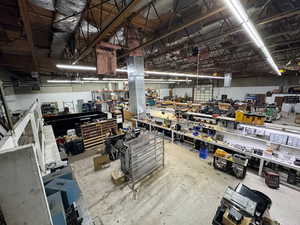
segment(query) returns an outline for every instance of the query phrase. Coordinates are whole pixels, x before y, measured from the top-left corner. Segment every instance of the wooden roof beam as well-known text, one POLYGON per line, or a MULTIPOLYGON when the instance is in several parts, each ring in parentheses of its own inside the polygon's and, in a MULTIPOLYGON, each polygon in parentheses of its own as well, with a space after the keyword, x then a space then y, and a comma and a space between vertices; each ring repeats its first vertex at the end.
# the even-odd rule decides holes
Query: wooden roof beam
POLYGON ((33 41, 32 28, 31 24, 29 11, 28 2, 27 0, 18 0, 19 9, 21 17, 23 22, 24 28, 26 35, 26 37, 31 49, 31 53, 33 60, 34 65, 34 69, 38 71, 39 69, 39 65, 36 50, 33 41))

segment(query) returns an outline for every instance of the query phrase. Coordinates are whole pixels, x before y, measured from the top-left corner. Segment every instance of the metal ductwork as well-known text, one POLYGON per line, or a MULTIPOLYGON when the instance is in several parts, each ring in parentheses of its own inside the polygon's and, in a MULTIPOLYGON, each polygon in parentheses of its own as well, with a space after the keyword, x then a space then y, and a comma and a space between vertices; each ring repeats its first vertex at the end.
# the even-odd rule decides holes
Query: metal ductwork
POLYGON ((97 33, 100 31, 97 29, 98 28, 94 26, 86 21, 87 20, 82 19, 81 23, 81 27, 82 31, 86 36, 88 33, 91 34, 97 33))
POLYGON ((55 9, 55 0, 29 0, 30 3, 42 8, 52 11, 56 10, 55 9))
MULTIPOLYGON (((71 35, 74 31, 79 23, 81 18, 81 13, 85 8, 88 0, 28 0, 33 4, 42 8, 52 11, 56 11, 53 24, 52 26, 54 30, 50 56, 53 58, 62 58, 65 47, 71 35)), ((89 28, 96 32, 95 29, 91 24, 89 28)), ((85 21, 86 25, 88 23, 85 21)))
POLYGON ((53 39, 51 47, 51 58, 61 58, 63 55, 64 49, 72 33, 76 28, 81 18, 81 13, 85 8, 88 0, 56 0, 55 8, 56 12, 53 27, 55 31, 53 35, 53 39))

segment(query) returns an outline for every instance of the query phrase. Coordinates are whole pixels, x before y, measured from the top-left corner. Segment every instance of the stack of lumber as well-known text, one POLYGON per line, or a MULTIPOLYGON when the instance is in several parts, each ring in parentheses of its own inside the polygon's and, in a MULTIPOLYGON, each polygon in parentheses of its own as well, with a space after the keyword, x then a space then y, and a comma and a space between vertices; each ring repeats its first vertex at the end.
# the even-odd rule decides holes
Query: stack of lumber
POLYGON ((94 149, 99 147, 104 143, 106 135, 113 129, 117 130, 117 125, 116 120, 104 120, 106 121, 102 121, 90 123, 82 125, 81 126, 81 131, 83 139, 84 146, 86 151, 87 150, 94 149))

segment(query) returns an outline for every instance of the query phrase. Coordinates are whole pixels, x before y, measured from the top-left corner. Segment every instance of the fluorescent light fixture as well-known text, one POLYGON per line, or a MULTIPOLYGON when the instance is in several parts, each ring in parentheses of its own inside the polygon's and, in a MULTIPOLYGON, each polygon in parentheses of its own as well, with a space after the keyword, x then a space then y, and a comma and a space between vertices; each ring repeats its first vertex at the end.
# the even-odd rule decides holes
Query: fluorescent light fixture
MULTIPOLYGON (((119 81, 112 81, 114 80, 106 81, 92 81, 76 80, 47 80, 48 83, 66 84, 77 84, 94 83, 116 83, 119 81)), ((175 83, 177 82, 167 81, 145 81, 145 83, 150 84, 168 84, 175 83)), ((124 82, 128 82, 127 80, 124 82)))
MULTIPOLYGON (((153 81, 154 82, 190 82, 193 80, 188 80, 180 79, 182 80, 170 79, 144 79, 145 82, 149 81, 149 82, 153 81)), ((128 81, 128 79, 116 78, 103 78, 103 80, 110 81, 128 81)))
POLYGON ((77 84, 92 83, 110 83, 108 82, 116 83, 116 81, 92 81, 76 80, 47 80, 47 83, 62 83, 77 84))
POLYGON ((78 80, 47 80, 47 83, 82 83, 82 81, 78 80))
MULTIPOLYGON (((211 76, 205 75, 200 75, 185 73, 179 73, 169 72, 151 71, 143 71, 147 74, 156 75, 164 75, 168 76, 185 77, 193 78, 204 79, 224 79, 224 77, 211 76)), ((115 71, 120 72, 122 72, 127 73, 127 69, 118 69, 115 71)))
POLYGON ((279 75, 281 75, 281 74, 270 53, 266 47, 262 39, 257 31, 255 27, 250 20, 246 12, 246 11, 240 2, 240 0, 224 0, 231 11, 238 21, 243 27, 257 47, 261 49, 261 50, 265 56, 268 62, 274 71, 279 75))
POLYGON ((90 77, 81 78, 84 80, 87 81, 97 81, 100 79, 98 78, 90 77))
POLYGON ((91 71, 96 71, 96 67, 91 66, 75 65, 59 64, 57 64, 56 67, 60 69, 75 70, 91 71))
POLYGON ((128 79, 118 78, 103 78, 103 80, 108 81, 128 81, 128 79))
MULTIPOLYGON (((157 71, 144 71, 146 74, 157 75, 173 76, 178 77, 185 77, 203 79, 224 79, 224 77, 212 76, 204 75, 200 75, 185 73, 164 72, 157 71)), ((96 71, 96 67, 89 66, 73 65, 61 64, 57 64, 56 67, 62 69, 76 70, 91 71, 96 71)), ((127 73, 127 69, 118 69, 115 71, 120 72, 122 72, 127 73)))
POLYGON ((167 81, 162 81, 164 82, 160 81, 145 81, 146 84, 168 84, 175 83, 177 82, 167 81))
POLYGON ((116 69, 117 72, 122 72, 127 73, 127 69, 116 69))

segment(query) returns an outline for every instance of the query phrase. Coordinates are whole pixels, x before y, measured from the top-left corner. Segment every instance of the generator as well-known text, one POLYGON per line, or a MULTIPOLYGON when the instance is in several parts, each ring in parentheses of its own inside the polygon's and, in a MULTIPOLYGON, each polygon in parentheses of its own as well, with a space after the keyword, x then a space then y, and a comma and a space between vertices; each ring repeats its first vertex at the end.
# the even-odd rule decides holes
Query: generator
POLYGON ((263 193, 252 189, 240 183, 235 189, 228 187, 225 192, 220 204, 214 217, 212 224, 215 225, 261 225, 263 220, 263 216, 265 212, 270 209, 272 202, 270 198, 263 193))

